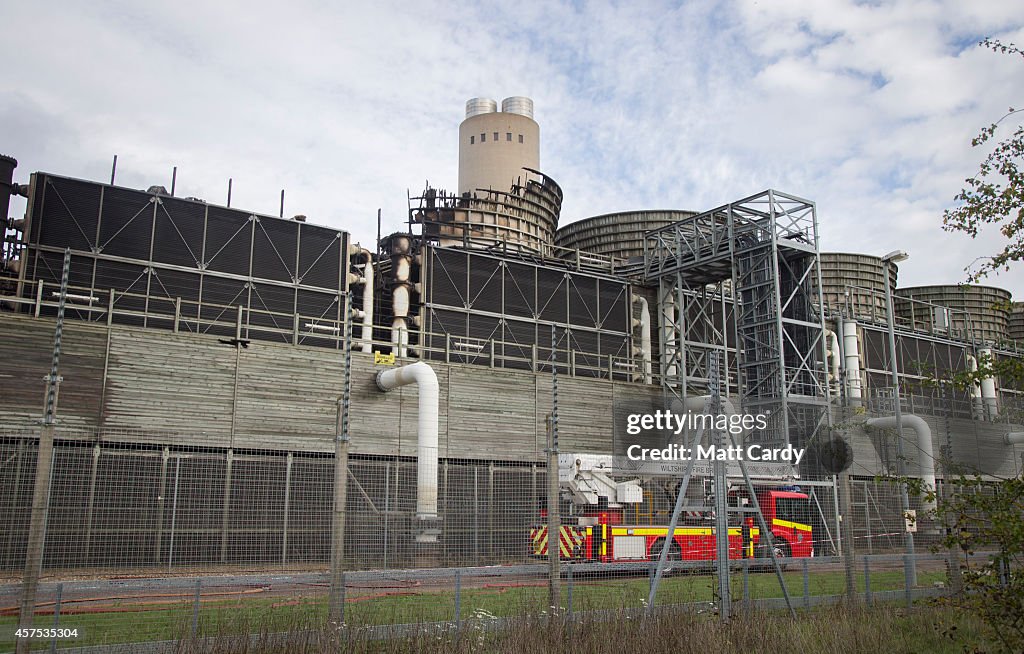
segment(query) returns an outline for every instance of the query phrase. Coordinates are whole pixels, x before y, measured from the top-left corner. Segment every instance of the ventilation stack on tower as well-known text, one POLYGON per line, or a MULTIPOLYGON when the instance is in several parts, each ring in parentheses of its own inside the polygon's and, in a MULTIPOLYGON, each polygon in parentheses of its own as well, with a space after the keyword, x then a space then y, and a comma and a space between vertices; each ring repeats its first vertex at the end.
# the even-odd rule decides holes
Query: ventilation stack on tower
POLYGON ((459 127, 459 173, 458 194, 486 192, 490 190, 506 192, 520 179, 529 175, 523 168, 538 170, 540 166, 539 126, 533 119, 533 102, 528 98, 517 97, 504 99, 501 112, 496 111, 496 101, 476 97, 466 103, 466 117, 459 127))
POLYGON ((420 198, 413 198, 412 221, 424 224, 424 236, 444 246, 492 247, 535 253, 550 254, 561 206, 562 192, 559 185, 539 171, 540 128, 533 118, 533 102, 530 98, 516 96, 503 99, 500 112, 496 101, 485 98, 473 98, 466 102, 466 116, 460 126, 458 193, 454 195, 428 187, 420 198))

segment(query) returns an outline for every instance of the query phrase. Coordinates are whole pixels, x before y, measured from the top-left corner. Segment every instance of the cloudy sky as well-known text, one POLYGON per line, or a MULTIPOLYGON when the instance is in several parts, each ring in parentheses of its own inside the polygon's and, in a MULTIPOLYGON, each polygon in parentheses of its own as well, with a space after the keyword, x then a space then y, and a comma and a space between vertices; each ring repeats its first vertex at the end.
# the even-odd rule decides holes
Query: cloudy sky
MULTIPOLYGON (((1024 60, 979 48, 985 35, 1024 45, 1024 16, 1018 0, 857 2, 842 0, 745 0, 714 2, 389 2, 113 2, 7 2, 0 51, 6 72, 0 79, 0 150, 20 159, 16 182, 37 170, 98 180, 109 179, 112 155, 118 154, 118 183, 129 186, 170 185, 172 166, 178 166, 177 193, 223 204, 229 177, 234 179, 232 205, 276 216, 281 188, 286 189, 286 212, 349 230, 366 244, 374 239, 378 207, 387 233, 406 220, 407 192, 418 193, 426 184, 453 190, 457 182, 457 129, 469 97, 532 96, 542 132, 541 168, 565 190, 562 224, 599 213, 648 208, 708 209, 771 187, 816 200, 824 249, 882 254, 899 247, 912 255, 901 267, 901 285, 960 282, 965 264, 999 249, 1000 235, 992 229, 975 239, 941 231, 941 214, 985 154, 969 144, 978 129, 1024 103, 1024 60)), ((987 280, 1024 298, 1024 267, 987 280)))

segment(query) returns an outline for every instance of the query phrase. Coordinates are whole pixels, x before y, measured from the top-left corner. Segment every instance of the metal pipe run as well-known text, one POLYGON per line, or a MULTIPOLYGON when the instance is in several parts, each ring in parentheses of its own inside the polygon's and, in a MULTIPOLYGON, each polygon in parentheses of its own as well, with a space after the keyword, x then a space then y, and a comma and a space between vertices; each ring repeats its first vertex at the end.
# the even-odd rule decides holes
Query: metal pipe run
POLYGON ((859 347, 857 335, 857 323, 853 320, 845 320, 842 327, 843 337, 844 360, 846 372, 848 396, 850 400, 850 405, 854 407, 860 406, 862 394, 859 347))
MULTIPOLYGON (((936 485, 931 429, 925 420, 917 415, 909 414, 902 414, 901 419, 902 426, 913 430, 917 433, 918 441, 918 461, 921 478, 927 491, 935 491, 936 485)), ((867 419, 865 424, 869 427, 895 429, 897 424, 894 416, 867 419)), ((932 511, 936 508, 935 501, 923 500, 923 505, 926 511, 932 511)))
MULTIPOLYGON (((998 415, 996 386, 994 377, 990 375, 980 380, 981 392, 981 397, 984 409, 985 417, 989 420, 994 420, 998 415)), ((988 348, 978 349, 978 356, 989 362, 989 367, 995 359, 992 350, 988 348)))
MULTIPOLYGON (((982 388, 980 383, 976 381, 972 381, 970 389, 970 395, 972 399, 972 408, 973 414, 976 419, 983 419, 984 413, 982 395, 982 388)), ((965 354, 970 373, 977 373, 978 369, 978 363, 976 357, 970 354, 965 354)))
POLYGON ((1011 445, 1020 444, 1024 444, 1024 432, 1010 432, 1005 435, 1004 438, 1005 443, 1011 445))
MULTIPOLYGON (((438 429, 439 387, 436 374, 426 362, 417 362, 406 366, 383 370, 376 376, 376 384, 380 390, 386 392, 405 385, 416 384, 419 390, 417 430, 418 434, 417 461, 417 503, 416 508, 417 518, 421 520, 437 520, 438 479, 438 429)), ((437 534, 431 530, 417 535, 417 542, 437 542, 437 534)))
POLYGON ((372 253, 358 244, 350 245, 349 253, 351 266, 351 258, 363 256, 364 262, 361 276, 351 283, 363 286, 362 295, 362 310, 359 314, 362 318, 360 338, 360 350, 364 353, 372 353, 374 307, 373 303, 374 281, 374 271, 372 253))
POLYGON ((837 335, 833 330, 825 329, 824 333, 828 343, 827 350, 827 355, 830 366, 830 383, 835 387, 838 383, 840 375, 840 359, 839 340, 837 335))
POLYGON ((642 296, 634 295, 632 300, 640 306, 640 317, 637 326, 640 326, 641 336, 641 342, 640 353, 642 361, 642 377, 643 383, 648 384, 652 383, 652 361, 651 332, 650 311, 647 299, 642 296))

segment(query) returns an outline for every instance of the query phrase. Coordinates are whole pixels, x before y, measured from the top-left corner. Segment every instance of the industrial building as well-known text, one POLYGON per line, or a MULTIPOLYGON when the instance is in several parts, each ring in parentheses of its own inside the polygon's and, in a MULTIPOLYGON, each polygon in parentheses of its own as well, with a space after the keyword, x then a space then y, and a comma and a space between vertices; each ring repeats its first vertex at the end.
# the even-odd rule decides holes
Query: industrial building
MULTIPOLYGON (((0 569, 23 565, 38 424, 50 362, 65 252, 71 253, 61 350, 57 459, 45 558, 46 567, 323 563, 328 555, 335 439, 338 434, 346 332, 352 335, 348 549, 351 566, 406 565, 427 542, 440 562, 500 563, 523 559, 527 532, 545 492, 547 442, 556 384, 560 451, 611 454, 621 440, 621 407, 660 407, 701 397, 716 383, 740 411, 770 415, 769 428, 748 438, 812 449, 837 436, 852 446, 856 533, 875 544, 872 534, 892 533, 903 517, 877 501, 875 477, 897 471, 895 434, 880 422, 893 408, 886 294, 894 296, 897 359, 903 414, 918 417, 908 474, 943 479, 948 461, 992 477, 1020 474, 1024 446, 1007 435, 1020 431, 1023 390, 993 377, 966 391, 930 382, 950 371, 969 370, 983 357, 1024 357, 1021 308, 1001 289, 976 286, 899 287, 897 263, 867 254, 819 252, 820 231, 829 227, 811 200, 771 189, 707 210, 639 210, 585 218, 559 227, 563 189, 541 169, 539 125, 528 97, 469 100, 460 130, 458 190, 426 189, 410 201, 409 232, 394 233, 365 249, 343 230, 175 196, 160 187, 139 190, 39 171, 15 184, 15 160, 6 157, 0 197, 6 216, 9 190, 29 199, 25 216, 8 222, 3 254, 0 354, 6 363, 0 406, 0 505, 11 520, 0 542, 0 569), (419 361, 430 367, 421 379, 398 379, 400 370, 419 361)), ((832 473, 810 456, 794 473, 806 482, 821 482, 816 521, 825 533, 837 527, 832 473)), ((652 480, 645 488, 643 514, 662 514, 672 501, 672 486, 652 480)))

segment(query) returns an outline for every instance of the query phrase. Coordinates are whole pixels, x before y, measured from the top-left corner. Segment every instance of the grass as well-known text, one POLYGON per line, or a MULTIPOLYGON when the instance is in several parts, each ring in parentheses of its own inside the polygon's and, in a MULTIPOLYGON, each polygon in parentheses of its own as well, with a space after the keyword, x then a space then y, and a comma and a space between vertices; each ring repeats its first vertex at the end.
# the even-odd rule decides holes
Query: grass
POLYGON ((538 614, 520 614, 504 623, 501 628, 492 628, 495 619, 481 611, 463 623, 461 630, 425 630, 388 640, 373 639, 365 632, 353 627, 337 632, 293 629, 294 637, 284 640, 262 631, 254 638, 238 639, 226 634, 211 641, 182 641, 178 652, 251 653, 301 652, 306 653, 337 651, 380 654, 403 652, 444 653, 504 653, 581 651, 596 654, 622 654, 629 651, 650 654, 705 654, 712 652, 752 654, 790 652, 894 653, 913 652, 958 653, 971 646, 985 645, 977 621, 947 609, 925 608, 913 611, 898 609, 867 610, 856 608, 835 607, 827 610, 801 612, 795 620, 782 612, 758 612, 743 614, 724 626, 714 615, 670 614, 647 620, 619 612, 599 621, 590 615, 573 622, 538 614))
MULTIPOLYGON (((198 635, 206 636, 242 633, 246 629, 268 633, 293 630, 296 624, 304 624, 315 630, 327 620, 326 598, 322 595, 313 597, 261 596, 201 602, 198 635)), ((61 627, 79 626, 84 637, 60 642, 63 646, 178 639, 191 633, 192 601, 184 601, 166 608, 144 611, 129 603, 114 604, 110 612, 61 615, 61 627)), ((452 621, 455 613, 455 592, 450 589, 388 594, 361 599, 353 588, 345 607, 346 624, 359 626, 452 621)), ((501 617, 540 615, 548 610, 548 590, 543 579, 517 583, 495 583, 482 587, 461 590, 460 617, 468 623, 482 615, 501 617)), ((650 590, 648 578, 621 576, 608 578, 576 577, 573 584, 573 607, 575 611, 633 609, 644 607, 650 590)), ((678 575, 664 578, 657 599, 657 605, 712 602, 715 579, 713 575, 678 575)), ((842 595, 845 586, 842 572, 811 572, 808 576, 809 595, 842 595)), ((749 574, 748 591, 751 598, 783 597, 774 574, 749 574)), ((902 570, 871 572, 871 591, 898 590, 904 586, 902 570)), ((796 570, 784 574, 790 595, 799 608, 803 594, 803 573, 796 570)), ((8 648, 16 617, 0 617, 0 652, 8 648)), ((919 572, 919 584, 926 586, 944 579, 944 572, 919 572)), ((732 575, 733 597, 742 598, 742 574, 732 575)), ((52 626, 52 616, 38 616, 36 627, 52 626)), ((563 606, 567 605, 569 580, 562 578, 563 606)), ((863 591, 863 573, 856 576, 859 591, 863 591)), ((38 643, 41 649, 49 643, 38 643)))

